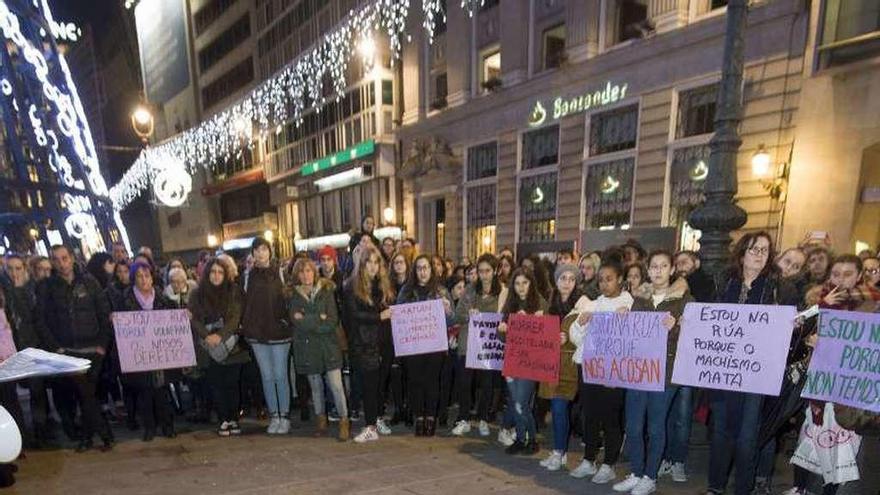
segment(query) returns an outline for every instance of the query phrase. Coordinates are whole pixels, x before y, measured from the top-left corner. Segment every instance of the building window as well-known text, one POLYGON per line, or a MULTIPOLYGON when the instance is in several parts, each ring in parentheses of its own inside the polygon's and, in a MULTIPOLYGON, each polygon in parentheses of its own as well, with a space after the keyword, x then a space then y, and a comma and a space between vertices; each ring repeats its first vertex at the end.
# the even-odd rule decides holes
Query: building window
POLYGON ((613 6, 608 13, 606 20, 606 39, 611 41, 606 43, 606 47, 630 40, 642 38, 653 30, 648 15, 648 0, 620 0, 616 1, 606 0, 608 6, 613 6))
POLYGON ((520 178, 519 197, 520 219, 520 242, 536 242, 551 241, 555 239, 555 231, 557 196, 557 172, 544 173, 520 178))
POLYGON ((678 96, 678 107, 676 125, 676 139, 706 134, 714 132, 714 125, 718 88, 718 83, 680 92, 678 96))
POLYGON ((589 155, 594 156, 606 153, 621 151, 635 148, 636 144, 638 123, 638 105, 632 105, 592 115, 590 121, 589 155))
POLYGON ((526 170, 546 166, 558 164, 559 132, 559 125, 554 125, 525 133, 522 139, 522 160, 521 169, 526 170))
POLYGON ((443 72, 433 76, 431 91, 432 95, 430 107, 433 110, 439 110, 445 108, 447 105, 447 97, 448 93, 447 82, 447 72, 443 72))
POLYGON ((202 89, 202 100, 203 108, 207 109, 249 84, 254 78, 253 64, 251 58, 248 58, 222 75, 202 89))
POLYGON ((229 53, 250 37, 251 34, 249 14, 245 14, 222 33, 213 41, 199 52, 198 56, 200 72, 203 73, 213 66, 229 53))
POLYGON ((824 15, 819 52, 819 68, 822 69, 874 57, 880 55, 880 3, 876 0, 827 0, 824 11, 824 15))
POLYGON ((467 236, 467 252, 470 257, 475 258, 486 252, 495 252, 496 208, 497 203, 496 194, 496 185, 493 183, 475 186, 467 186, 466 191, 466 206, 467 216, 466 220, 467 236))
POLYGON ((595 163, 588 165, 585 190, 586 216, 586 227, 594 229, 626 227, 630 224, 635 158, 631 157, 611 161, 595 163))
POLYGON ((200 35, 209 27, 227 10, 237 2, 237 0, 214 0, 209 2, 194 14, 194 20, 196 36, 200 35))
POLYGON ((480 85, 485 92, 497 90, 501 85, 501 52, 499 47, 495 47, 483 52, 480 57, 480 65, 479 69, 480 81, 480 85))
POLYGON ((678 148, 672 151, 670 170, 670 203, 668 224, 677 228, 680 236, 680 247, 691 248, 695 239, 691 239, 695 232, 688 226, 688 218, 691 212, 704 201, 704 186, 707 175, 710 150, 708 144, 678 148))
POLYGON ((497 142, 493 142, 487 143, 469 148, 467 154, 467 180, 472 181, 496 176, 497 168, 497 142))
POLYGON ((728 0, 710 0, 710 9, 713 10, 722 8, 727 6, 728 2, 728 0))
POLYGON ((543 34, 543 69, 546 70, 560 67, 565 59, 566 55, 566 46, 565 42, 566 34, 565 25, 564 24, 545 30, 543 34))

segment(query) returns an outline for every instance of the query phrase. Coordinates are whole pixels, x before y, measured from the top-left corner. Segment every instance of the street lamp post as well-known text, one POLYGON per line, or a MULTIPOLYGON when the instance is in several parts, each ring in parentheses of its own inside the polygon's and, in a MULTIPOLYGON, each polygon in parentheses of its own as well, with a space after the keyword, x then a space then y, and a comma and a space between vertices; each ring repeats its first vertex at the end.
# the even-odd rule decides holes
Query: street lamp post
POLYGON ((728 0, 721 79, 719 89, 715 119, 715 132, 710 142, 709 172, 704 185, 705 202, 691 213, 689 223, 703 232, 700 240, 702 264, 705 271, 716 279, 723 271, 729 254, 730 232, 743 226, 747 220, 747 213, 733 201, 738 189, 737 170, 737 154, 742 142, 737 130, 742 118, 742 93, 744 46, 744 33, 747 15, 747 0, 728 0))

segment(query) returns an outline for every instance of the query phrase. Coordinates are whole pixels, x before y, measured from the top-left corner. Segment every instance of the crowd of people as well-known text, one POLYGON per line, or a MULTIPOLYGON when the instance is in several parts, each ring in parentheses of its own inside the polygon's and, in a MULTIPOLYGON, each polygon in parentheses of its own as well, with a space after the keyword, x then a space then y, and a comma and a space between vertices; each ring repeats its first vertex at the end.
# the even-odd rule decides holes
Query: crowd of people
MULTIPOLYGON (((709 494, 724 494, 731 471, 736 494, 767 493, 786 427, 797 430, 807 409, 819 418, 824 404, 808 401, 769 435, 760 434, 771 397, 748 393, 698 389, 670 383, 681 321, 688 301, 784 305, 876 312, 880 298, 880 263, 876 252, 834 255, 826 245, 806 242, 777 254, 773 238, 765 232, 743 234, 732 247, 730 265, 720 278, 704 273, 698 252, 645 251, 635 240, 603 250, 516 258, 509 248, 458 261, 418 251, 414 239, 375 238, 372 218, 367 217, 352 235, 348 250, 330 247, 277 260, 271 242, 259 237, 241 260, 224 253, 201 252, 194 267, 175 257, 160 264, 148 247, 141 248, 132 259, 122 244, 82 262, 70 246, 52 246, 49 258, 7 253, 0 269, 0 306, 6 313, 18 349, 30 347, 90 359, 89 373, 0 385, 0 401, 20 423, 28 449, 59 444, 56 420, 79 452, 93 448, 96 436, 103 451, 113 449, 113 423, 139 432, 145 442, 159 435, 175 437, 175 421, 212 422, 221 438, 242 434, 241 418, 250 416, 266 422, 267 435, 286 435, 292 430, 292 409, 299 409, 300 422, 313 421, 315 436, 328 435, 331 422, 338 441, 352 439, 352 423, 363 423, 353 442, 375 442, 402 424, 419 437, 476 435, 487 439, 496 429, 498 441, 509 455, 534 456, 546 445, 550 449, 539 466, 637 495, 655 492, 660 476, 686 483, 689 447, 694 416, 707 418, 711 441, 707 485, 709 494), (581 370, 582 350, 594 312, 657 311, 667 313, 667 379, 663 392, 648 392, 584 383, 581 370), (466 367, 469 317, 478 313, 502 313, 499 333, 505 335, 509 314, 556 315, 562 323, 559 383, 542 383, 466 367), (111 312, 187 309, 190 317, 198 365, 183 369, 122 374, 114 340, 111 312), (448 328, 448 351, 396 358, 389 323, 396 304, 440 299, 448 328), (583 456, 569 464, 571 439, 582 440, 583 456), (19 389, 28 390, 27 416, 19 404, 19 389), (623 455, 629 461, 626 474, 617 465, 623 455)), ((867 456, 880 450, 880 417, 867 411, 835 406, 839 424, 864 436, 859 460, 863 483, 875 483, 877 474, 867 469, 867 456)), ((817 338, 814 318, 797 323, 789 351, 789 363, 805 363, 817 338)), ((805 493, 818 482, 814 474, 796 467, 790 494, 805 493)), ((836 493, 840 485, 824 485, 822 494, 836 493)))

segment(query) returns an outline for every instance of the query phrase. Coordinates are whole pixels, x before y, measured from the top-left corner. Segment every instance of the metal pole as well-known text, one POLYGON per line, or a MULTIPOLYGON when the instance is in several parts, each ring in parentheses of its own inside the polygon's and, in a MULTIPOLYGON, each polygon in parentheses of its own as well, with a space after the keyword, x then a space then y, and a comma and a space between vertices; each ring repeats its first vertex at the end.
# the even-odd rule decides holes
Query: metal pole
POLYGON ((748 214, 733 201, 738 189, 737 172, 737 154, 742 142, 737 130, 742 118, 742 96, 744 37, 747 13, 747 0, 729 0, 727 7, 726 24, 721 81, 719 87, 715 119, 715 132, 710 142, 709 172, 704 186, 705 202, 691 213, 689 223, 702 231, 701 250, 702 266, 706 272, 716 278, 724 269, 729 256, 730 232, 740 228, 746 223, 748 214))

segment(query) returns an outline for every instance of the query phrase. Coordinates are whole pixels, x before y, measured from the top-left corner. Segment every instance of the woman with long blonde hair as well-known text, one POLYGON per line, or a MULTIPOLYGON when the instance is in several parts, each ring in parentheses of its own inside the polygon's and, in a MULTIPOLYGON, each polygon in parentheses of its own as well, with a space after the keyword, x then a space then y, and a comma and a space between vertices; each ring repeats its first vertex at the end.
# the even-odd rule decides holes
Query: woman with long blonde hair
POLYGON ((363 382, 363 397, 365 420, 365 428, 353 439, 358 443, 378 440, 379 433, 390 434, 389 430, 382 420, 378 418, 382 394, 381 387, 383 374, 387 379, 387 374, 382 371, 390 368, 390 359, 382 349, 390 344, 390 307, 395 298, 384 262, 380 252, 374 247, 370 246, 363 249, 356 258, 356 264, 352 274, 345 286, 343 296, 343 310, 346 315, 345 320, 349 324, 350 355, 354 371, 360 374, 363 382))

